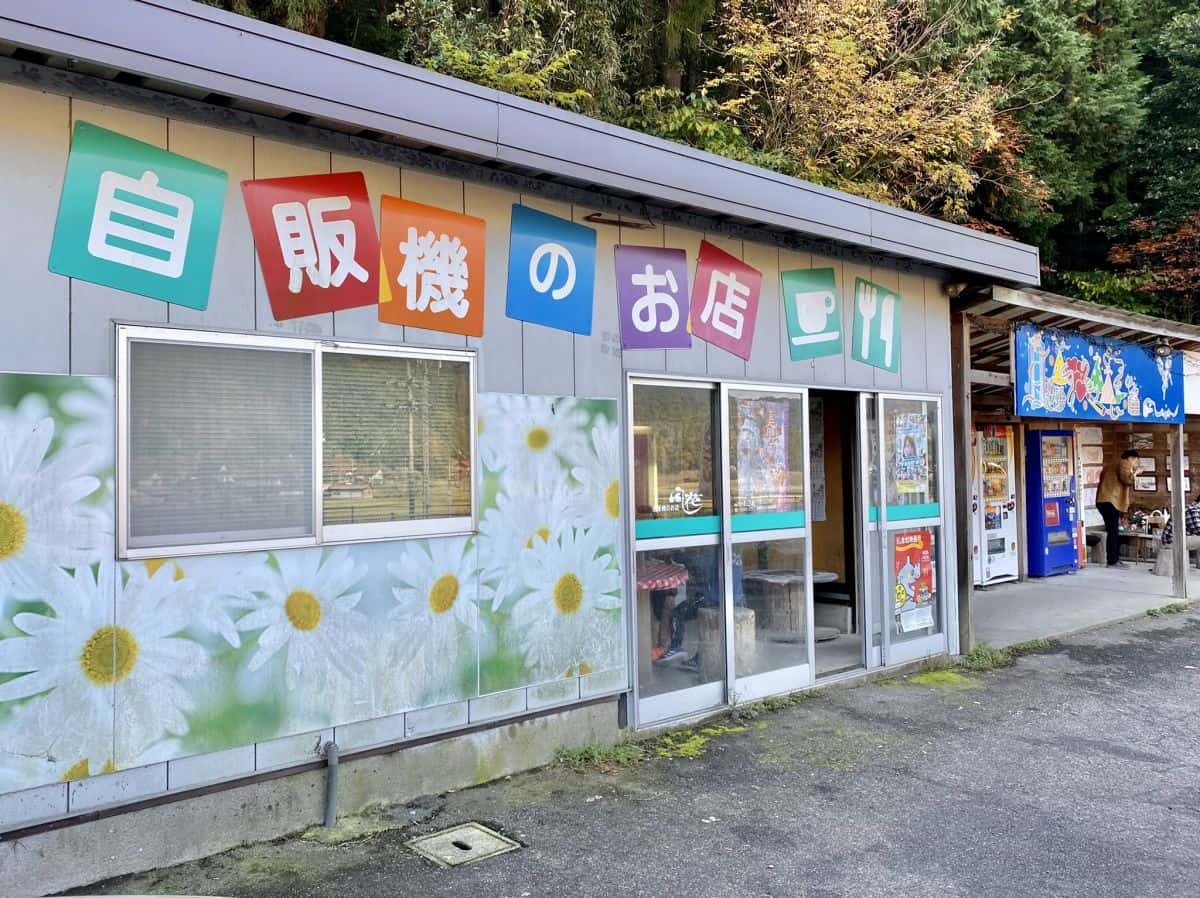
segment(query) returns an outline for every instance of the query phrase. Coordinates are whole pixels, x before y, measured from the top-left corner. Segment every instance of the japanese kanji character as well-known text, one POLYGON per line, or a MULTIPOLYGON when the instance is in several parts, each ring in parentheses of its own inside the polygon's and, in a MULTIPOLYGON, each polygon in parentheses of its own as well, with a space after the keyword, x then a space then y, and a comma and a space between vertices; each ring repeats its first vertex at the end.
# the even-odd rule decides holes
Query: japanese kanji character
POLYGON ((739 282, 734 272, 712 271, 705 303, 701 312, 701 321, 735 340, 741 340, 750 292, 750 286, 739 282), (724 295, 721 300, 717 300, 717 290, 722 287, 724 295))
POLYGON ((439 312, 448 311, 461 320, 468 314, 470 304, 465 295, 469 282, 468 252, 459 237, 451 237, 446 234, 436 235, 432 230, 420 235, 415 227, 407 228, 407 239, 401 242, 399 248, 405 260, 396 282, 406 290, 406 305, 409 310, 439 312))
POLYGON ((325 219, 327 213, 349 210, 351 205, 350 197, 344 196, 310 198, 306 205, 298 200, 275 204, 272 208, 272 215, 285 264, 289 270, 289 293, 299 293, 303 283, 303 273, 307 273, 311 283, 319 288, 340 287, 349 275, 364 284, 369 278, 368 272, 355 260, 356 236, 354 223, 347 219, 325 219))

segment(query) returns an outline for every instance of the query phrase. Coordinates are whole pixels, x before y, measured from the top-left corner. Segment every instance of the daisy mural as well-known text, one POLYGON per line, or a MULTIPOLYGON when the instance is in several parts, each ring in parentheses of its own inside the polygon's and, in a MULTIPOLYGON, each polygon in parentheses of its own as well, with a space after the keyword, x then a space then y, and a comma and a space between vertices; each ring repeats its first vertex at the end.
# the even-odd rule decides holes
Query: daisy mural
POLYGON ((113 384, 104 378, 0 375, 0 793, 91 776, 561 679, 612 672, 623 683, 625 644, 621 597, 619 496, 620 444, 614 401, 480 394, 479 398, 478 532, 474 535, 238 554, 156 558, 114 564, 113 384))

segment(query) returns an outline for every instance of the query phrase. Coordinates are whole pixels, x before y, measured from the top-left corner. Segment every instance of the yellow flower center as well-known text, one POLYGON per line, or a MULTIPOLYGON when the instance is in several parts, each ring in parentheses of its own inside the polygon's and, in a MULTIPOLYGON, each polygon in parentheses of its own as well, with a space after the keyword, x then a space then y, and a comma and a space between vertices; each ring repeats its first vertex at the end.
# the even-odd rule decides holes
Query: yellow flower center
POLYGON ((579 675, 584 676, 591 674, 593 670, 592 666, 586 662, 580 662, 579 667, 579 675))
POLYGON ((529 430, 526 437, 526 442, 529 449, 536 451, 540 451, 545 449, 549 444, 551 439, 551 435, 548 429, 540 426, 536 426, 529 430))
POLYGON ((477 419, 477 434, 482 435, 484 432, 484 419, 481 415, 477 419))
POLYGON ((119 682, 128 676, 136 664, 139 652, 139 647, 135 637, 126 628, 108 625, 100 628, 87 640, 80 654, 80 666, 87 678, 97 685, 108 685, 119 682))
POLYGON ((566 573, 558 580, 553 591, 555 605, 561 614, 568 615, 576 613, 581 607, 584 593, 583 586, 579 578, 574 573, 566 573))
MULTIPOLYGON (((151 558, 144 561, 144 565, 149 576, 153 578, 162 567, 169 560, 164 558, 151 558)), ((175 569, 172 579, 177 582, 183 580, 186 575, 177 562, 173 564, 175 569)))
MULTIPOLYGON (((63 782, 68 782, 86 778, 91 775, 90 768, 90 763, 88 758, 82 758, 69 767, 62 777, 63 782)), ((101 773, 108 774, 116 772, 116 768, 111 758, 108 758, 105 762, 101 769, 101 773)))
POLYGON ((302 631, 312 631, 319 625, 322 615, 322 610, 320 602, 312 593, 304 590, 295 590, 289 594, 285 602, 285 612, 289 620, 295 629, 302 631))
POLYGON ((27 525, 24 515, 15 507, 7 503, 0 502, 0 562, 15 557, 24 547, 27 535, 27 525))
POLYGON ((430 590, 428 599, 431 610, 436 614, 441 614, 450 610, 456 601, 459 593, 460 585, 457 577, 452 574, 444 574, 436 580, 430 590))
POLYGON ((604 499, 605 509, 611 518, 618 519, 620 511, 620 489, 618 480, 614 480, 606 489, 604 495, 604 499))
POLYGON ((534 544, 534 537, 540 537, 543 542, 548 542, 550 533, 549 528, 545 527, 540 527, 535 530, 534 534, 527 539, 525 546, 528 549, 532 549, 534 544))

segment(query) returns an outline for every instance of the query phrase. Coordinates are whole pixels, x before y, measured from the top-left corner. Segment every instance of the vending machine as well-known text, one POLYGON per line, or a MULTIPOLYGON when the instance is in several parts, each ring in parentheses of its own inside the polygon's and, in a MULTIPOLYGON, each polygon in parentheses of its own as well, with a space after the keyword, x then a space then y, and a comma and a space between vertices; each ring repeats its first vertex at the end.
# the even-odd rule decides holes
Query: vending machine
POLYGON ((974 583, 981 586, 1013 580, 1018 577, 1018 526, 1016 506, 1016 484, 1013 430, 1009 425, 989 425, 976 430, 974 435, 973 540, 974 583))
POLYGON ((1079 568, 1079 555, 1077 547, 1077 512, 1074 477, 1074 437, 1071 431, 1048 430, 1028 432, 1026 443, 1026 505, 1029 558, 1029 575, 1041 577, 1073 572, 1079 568))

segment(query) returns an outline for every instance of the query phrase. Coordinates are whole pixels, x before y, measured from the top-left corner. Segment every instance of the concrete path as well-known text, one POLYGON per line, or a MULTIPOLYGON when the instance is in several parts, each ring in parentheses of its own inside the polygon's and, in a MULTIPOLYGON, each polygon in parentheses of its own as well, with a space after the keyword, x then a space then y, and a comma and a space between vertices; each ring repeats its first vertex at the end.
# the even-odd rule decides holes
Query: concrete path
POLYGON ((670 896, 847 898, 1076 896, 1121 898, 1200 895, 1200 612, 1139 620, 1076 637, 1004 669, 968 677, 942 673, 830 692, 744 722, 745 731, 704 739, 702 730, 677 738, 670 755, 703 748, 701 757, 656 759, 615 774, 554 768, 384 811, 373 821, 399 827, 338 845, 298 839, 240 849, 212 859, 104 885, 108 892, 244 896, 448 896, 477 898, 670 896), (483 821, 524 843, 522 850, 457 870, 437 869, 409 853, 406 839, 468 820, 483 821))
MULTIPOLYGON (((1100 566, 1089 566, 1072 575, 1062 575, 1049 578, 1032 578, 1023 582, 1002 584, 974 590, 974 614, 976 641, 1002 647, 1035 639, 1068 635, 1084 629, 1120 621, 1174 601, 1172 594, 1172 578, 1154 575, 1147 563, 1131 564, 1127 569, 1111 569, 1100 566)), ((1194 570, 1189 583, 1189 595, 1193 598, 1200 596, 1200 576, 1194 570)))

